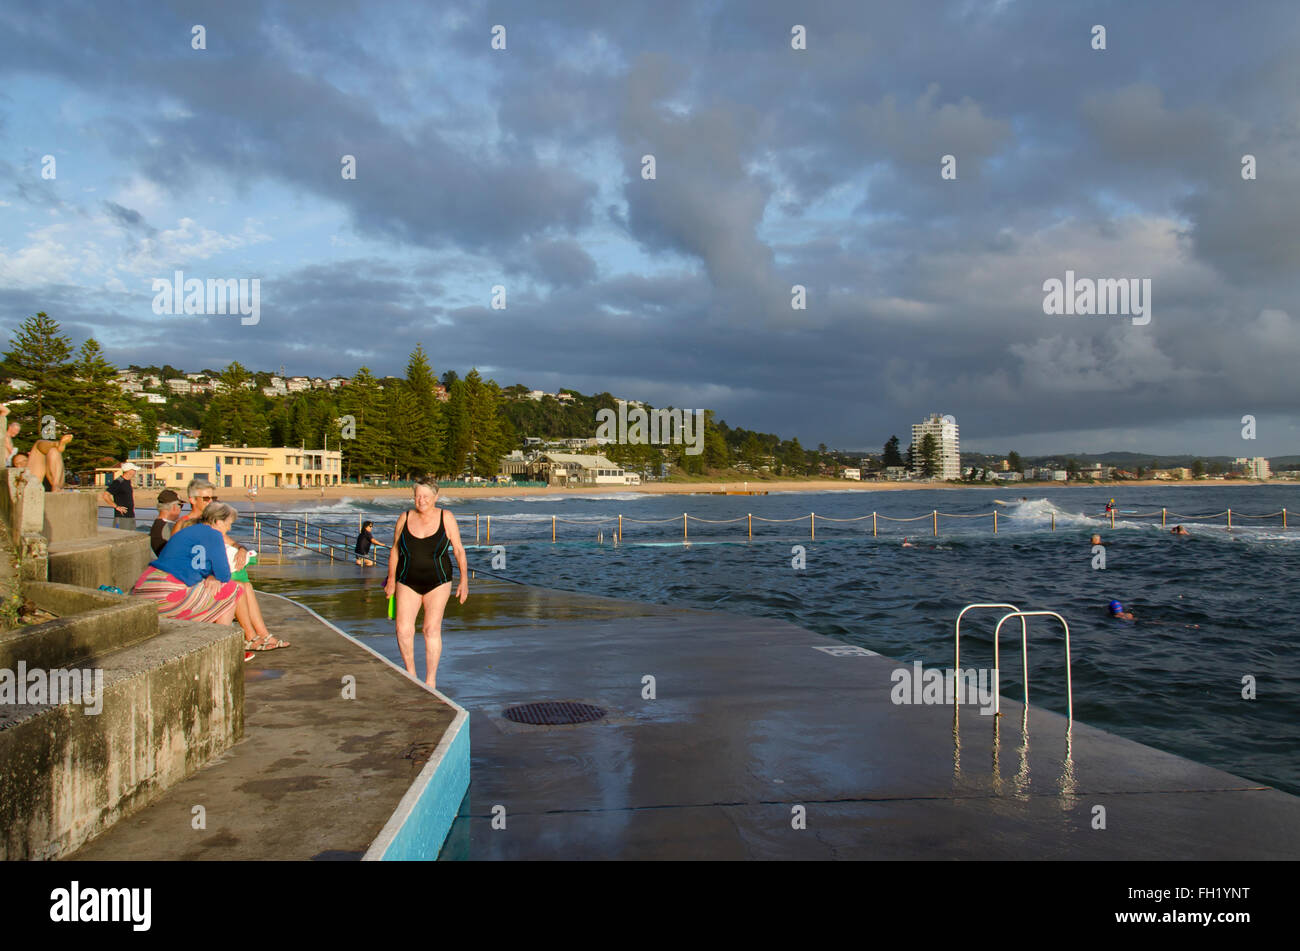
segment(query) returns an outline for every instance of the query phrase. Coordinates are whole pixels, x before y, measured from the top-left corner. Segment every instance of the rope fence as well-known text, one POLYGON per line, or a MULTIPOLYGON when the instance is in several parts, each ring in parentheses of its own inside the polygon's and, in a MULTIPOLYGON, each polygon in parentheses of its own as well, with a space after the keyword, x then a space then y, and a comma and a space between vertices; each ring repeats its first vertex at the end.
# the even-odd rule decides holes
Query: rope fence
MULTIPOLYGON (((637 519, 620 514, 601 517, 579 518, 549 517, 552 543, 561 540, 560 526, 574 526, 587 530, 599 528, 598 537, 603 544, 605 533, 603 526, 613 526, 609 536, 616 542, 623 541, 625 525, 655 526, 680 523, 682 541, 690 541, 690 522, 711 526, 746 523, 745 539, 754 539, 754 522, 778 525, 808 522, 808 537, 815 541, 818 523, 849 524, 871 519, 871 537, 880 535, 880 522, 903 524, 929 520, 933 537, 940 535, 940 519, 991 519, 991 532, 997 535, 1001 522, 1032 519, 1038 516, 1015 515, 994 510, 986 513, 945 513, 933 510, 929 513, 907 517, 886 516, 877 512, 850 517, 817 516, 815 512, 790 518, 770 518, 751 514, 724 519, 711 519, 686 513, 659 519, 637 519)), ((259 541, 267 534, 280 550, 285 545, 310 550, 330 558, 354 558, 348 531, 332 526, 309 525, 307 519, 287 513, 255 513, 253 517, 255 538, 259 541)), ((1163 508, 1152 512, 1123 512, 1123 520, 1160 519, 1161 527, 1188 522, 1206 523, 1222 519, 1226 528, 1232 530, 1233 519, 1280 520, 1281 529, 1288 529, 1288 509, 1257 515, 1226 510, 1207 514, 1178 514, 1163 508)), ((475 545, 490 545, 492 541, 492 516, 473 512, 473 536, 475 545)), ((544 525, 548 516, 523 517, 512 516, 512 523, 525 522, 544 525)), ((1084 517, 1109 518, 1111 528, 1116 527, 1117 510, 1084 517)), ((468 544, 468 512, 461 524, 462 539, 468 544)), ((386 550, 372 551, 371 558, 380 562, 386 561, 386 550)), ((1050 514, 1050 530, 1056 531, 1056 512, 1050 514)), ((365 518, 358 514, 358 531, 365 518)), ((535 541, 536 537, 530 536, 518 541, 535 541)))

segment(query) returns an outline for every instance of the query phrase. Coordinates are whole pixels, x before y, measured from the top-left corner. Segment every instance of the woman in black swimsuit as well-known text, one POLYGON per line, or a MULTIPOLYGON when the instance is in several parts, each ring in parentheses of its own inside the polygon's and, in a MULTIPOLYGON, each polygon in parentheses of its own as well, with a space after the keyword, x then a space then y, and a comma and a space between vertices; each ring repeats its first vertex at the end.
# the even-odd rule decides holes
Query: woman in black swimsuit
POLYGON ((441 626, 446 604, 451 594, 452 572, 451 557, 454 552, 460 575, 456 591, 457 600, 463 605, 468 594, 466 557, 454 515, 437 507, 438 485, 433 479, 417 479, 414 488, 415 509, 400 516, 395 530, 394 557, 390 557, 385 595, 395 596, 395 619, 398 644, 407 672, 415 677, 414 638, 416 616, 424 609, 423 631, 426 643, 426 685, 436 688, 436 673, 441 653, 441 626))

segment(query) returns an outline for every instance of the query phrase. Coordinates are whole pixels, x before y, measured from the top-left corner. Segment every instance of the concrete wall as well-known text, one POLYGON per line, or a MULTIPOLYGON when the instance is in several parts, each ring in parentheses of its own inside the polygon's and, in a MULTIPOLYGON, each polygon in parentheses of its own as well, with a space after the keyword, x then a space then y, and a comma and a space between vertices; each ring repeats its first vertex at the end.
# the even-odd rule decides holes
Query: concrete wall
POLYGON ((45 494, 42 532, 51 544, 78 539, 94 538, 98 532, 97 517, 97 494, 89 492, 62 491, 45 494))
POLYGON ((0 485, 0 515, 4 520, 13 549, 19 559, 22 580, 47 581, 47 542, 42 534, 45 493, 40 483, 28 480, 26 469, 3 468, 3 481, 0 485))
POLYGON ((0 860, 51 859, 71 852, 99 832, 157 798, 168 787, 184 779, 242 737, 244 693, 242 635, 236 628, 203 623, 163 620, 159 636, 96 660, 105 677, 101 712, 94 716, 78 705, 5 708, 9 715, 0 714, 0 860))
POLYGON ((95 538, 67 541, 51 544, 48 552, 50 581, 83 586, 95 589, 104 584, 116 585, 128 594, 140 575, 154 557, 147 535, 143 533, 101 528, 95 538))
POLYGON ((32 582, 23 585, 22 594, 40 609, 59 615, 54 619, 43 623, 24 626, 0 633, 0 669, 14 670, 21 659, 30 667, 50 668, 69 667, 82 661, 154 637, 159 632, 159 620, 155 602, 142 598, 130 598, 68 585, 32 582))

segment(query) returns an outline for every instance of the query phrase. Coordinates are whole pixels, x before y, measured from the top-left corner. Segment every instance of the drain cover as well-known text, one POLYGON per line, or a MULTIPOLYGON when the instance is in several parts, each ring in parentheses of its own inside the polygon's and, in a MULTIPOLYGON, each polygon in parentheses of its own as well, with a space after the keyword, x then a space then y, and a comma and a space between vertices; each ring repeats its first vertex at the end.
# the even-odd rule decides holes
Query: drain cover
POLYGON ((607 715, 605 710, 590 704, 575 702, 561 701, 531 703, 510 707, 504 711, 504 717, 514 722, 537 725, 554 725, 579 723, 597 720, 607 715))

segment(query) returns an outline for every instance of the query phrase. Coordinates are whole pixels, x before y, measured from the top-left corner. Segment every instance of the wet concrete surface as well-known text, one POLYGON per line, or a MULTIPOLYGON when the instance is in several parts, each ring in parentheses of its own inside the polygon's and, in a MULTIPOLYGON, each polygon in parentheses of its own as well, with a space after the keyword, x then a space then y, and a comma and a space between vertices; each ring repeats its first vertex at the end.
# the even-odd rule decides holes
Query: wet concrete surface
POLYGON ((359 859, 387 822, 453 719, 454 709, 289 601, 263 593, 258 597, 270 632, 292 643, 291 648, 259 653, 245 665, 245 738, 193 776, 166 791, 157 801, 108 830, 69 857, 78 860, 210 860, 359 859), (355 699, 344 699, 344 676, 355 677, 355 699), (203 828, 197 828, 196 806, 202 806, 203 828))
POLYGON ((955 724, 952 706, 894 705, 891 672, 906 665, 878 656, 836 656, 815 648, 845 645, 780 621, 614 600, 477 580, 472 587, 473 613, 449 614, 438 688, 471 712, 472 774, 471 788, 440 857, 444 859, 871 859, 1293 859, 1300 855, 1300 798, 1112 735, 1048 711, 1003 698, 1000 719, 963 706, 955 724), (552 700, 590 701, 609 710, 605 720, 551 727, 514 724, 501 715, 510 704, 552 700), (652 676, 655 700, 643 695, 652 676))

